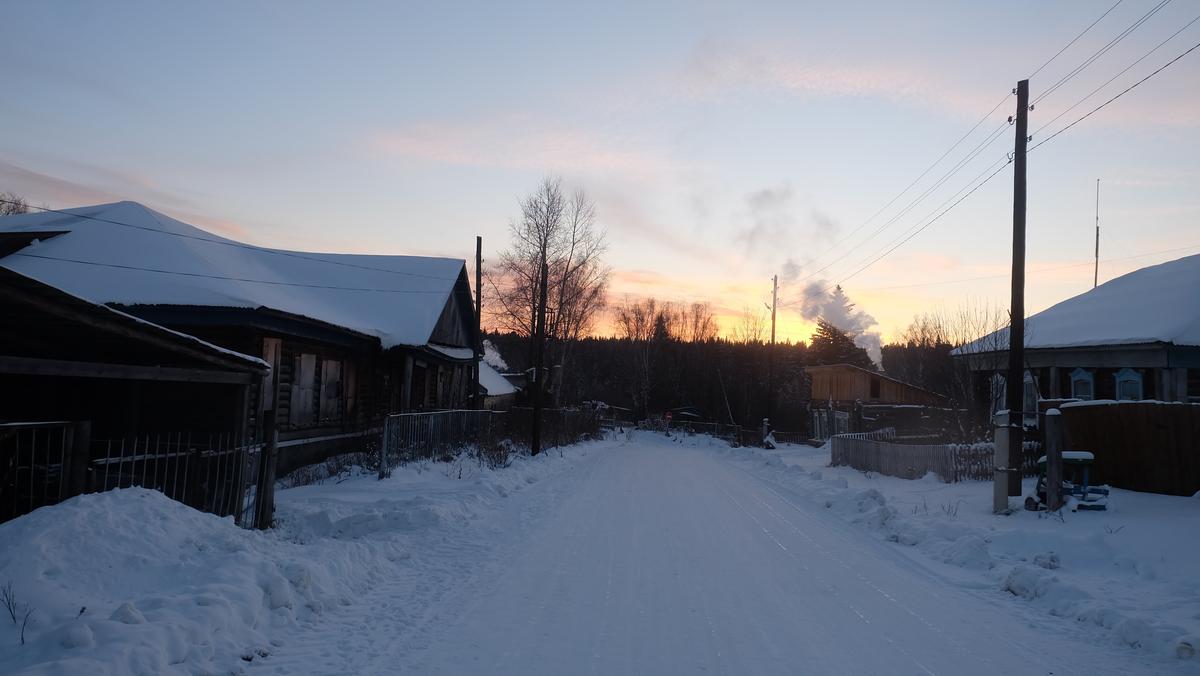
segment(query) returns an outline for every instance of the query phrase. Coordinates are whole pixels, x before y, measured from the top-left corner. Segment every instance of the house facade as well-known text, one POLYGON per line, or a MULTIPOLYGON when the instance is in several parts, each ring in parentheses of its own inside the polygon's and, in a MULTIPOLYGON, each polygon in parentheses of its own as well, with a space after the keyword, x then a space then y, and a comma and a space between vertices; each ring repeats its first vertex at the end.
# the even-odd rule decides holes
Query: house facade
MULTIPOLYGON (((325 440, 377 426, 387 413, 409 410, 466 407, 473 399, 475 357, 480 340, 464 260, 408 256, 327 254, 270 249, 223 238, 129 201, 62 211, 0 218, 0 267, 65 293, 195 339, 260 364, 225 421, 250 439, 262 433, 266 416, 273 416, 281 439, 296 449, 309 439, 321 454, 334 450, 325 440)), ((207 400, 193 400, 193 408, 207 408, 207 400)))
MULTIPOLYGON (((1123 400, 1153 400, 1173 402, 1200 402, 1200 290, 1200 256, 1191 256, 1128 273, 1026 319, 1024 410, 1036 412, 1038 399, 1123 400)), ((1007 328, 955 350, 954 356, 968 365, 984 401, 992 400, 994 409, 1003 407, 1007 361, 1007 328)))
POLYGON ((816 404, 831 402, 835 405, 851 405, 857 402, 868 404, 883 404, 941 406, 946 404, 946 398, 939 394, 889 377, 883 374, 848 364, 806 366, 804 370, 811 380, 811 400, 816 404))

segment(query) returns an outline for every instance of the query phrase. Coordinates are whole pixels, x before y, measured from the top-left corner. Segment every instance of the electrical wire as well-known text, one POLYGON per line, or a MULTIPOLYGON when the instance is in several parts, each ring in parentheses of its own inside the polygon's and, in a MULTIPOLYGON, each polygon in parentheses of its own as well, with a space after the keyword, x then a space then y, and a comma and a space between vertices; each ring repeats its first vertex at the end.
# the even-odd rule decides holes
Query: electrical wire
POLYGON ((1102 14, 1073 39, 1069 42, 1048 60, 1032 72, 1026 79, 1031 79, 1047 66, 1060 56, 1064 52, 1093 28, 1098 22, 1104 18, 1123 2, 1123 0, 1116 0, 1118 1, 1102 14))
POLYGON ((1200 14, 1171 35, 1112 77, 1067 108, 1033 132, 1032 136, 1036 137, 1041 132, 1100 91, 1119 77, 1127 72, 1151 55, 1185 30, 1200 20, 1200 14))
POLYGON ((1077 67, 1070 71, 1032 101, 1031 106, 1035 105, 1074 78, 1110 50, 1122 41, 1173 0, 1162 0, 1158 4, 1102 47, 1086 59, 1077 67))
POLYGON ((1142 84, 1200 47, 1199 42, 1128 87, 1124 90, 1046 138, 1029 148, 1028 152, 1031 152, 1073 127, 1142 84))
MULTIPOLYGON (((877 291, 923 287, 966 282, 1009 278, 1010 274, 998 274, 922 283, 861 288, 860 291, 877 291)), ((1195 249, 1200 248, 1200 243, 1191 245, 1127 256, 1101 259, 1099 263, 1103 264, 1195 249)), ((1090 260, 1085 262, 1027 270, 1028 275, 1094 265, 1095 261, 1090 260)))

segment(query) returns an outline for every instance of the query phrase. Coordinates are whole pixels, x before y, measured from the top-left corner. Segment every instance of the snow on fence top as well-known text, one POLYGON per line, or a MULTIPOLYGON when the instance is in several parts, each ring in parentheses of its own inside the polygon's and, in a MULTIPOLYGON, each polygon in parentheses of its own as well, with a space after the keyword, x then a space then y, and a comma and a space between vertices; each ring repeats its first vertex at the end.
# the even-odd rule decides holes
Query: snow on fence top
POLYGON ((400 345, 425 345, 466 263, 460 259, 389 255, 307 253, 257 247, 224 238, 156 212, 140 204, 128 201, 52 212, 25 214, 0 218, 0 233, 62 232, 66 233, 36 242, 0 260, 0 265, 95 303, 128 305, 183 305, 246 308, 268 308, 325 322, 379 338, 384 348, 400 345))
MULTIPOLYGON (((1193 255, 1131 272, 1031 316, 1026 321, 1026 347, 1030 349, 1156 343, 1199 346, 1200 340, 1200 255, 1193 255)), ((1007 350, 1009 332, 1005 328, 957 349, 955 355, 1007 350)))

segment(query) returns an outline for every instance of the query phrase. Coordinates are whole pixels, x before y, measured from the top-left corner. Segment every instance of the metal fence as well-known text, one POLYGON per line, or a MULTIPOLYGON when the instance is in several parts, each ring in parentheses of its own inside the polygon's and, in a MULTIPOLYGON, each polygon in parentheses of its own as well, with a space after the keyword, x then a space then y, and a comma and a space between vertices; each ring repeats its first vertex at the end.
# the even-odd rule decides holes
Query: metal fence
POLYGON ((849 412, 828 408, 814 408, 811 412, 811 422, 812 438, 820 440, 829 439, 836 435, 851 433, 851 417, 849 412))
POLYGON ((232 435, 207 435, 200 440, 183 433, 150 435, 120 439, 99 440, 90 438, 90 426, 85 422, 0 423, 0 523, 44 506, 53 505, 80 494, 137 486, 157 490, 177 501, 220 516, 233 516, 237 524, 247 527, 255 525, 255 488, 263 447, 242 442, 232 435))
POLYGON ((487 410, 449 410, 443 411, 392 414, 387 417, 384 425, 379 467, 380 477, 385 476, 397 465, 420 459, 435 459, 451 455, 466 445, 487 443, 491 441, 498 426, 497 418, 509 414, 487 410))
MULTIPOLYGON (((991 442, 975 444, 911 444, 893 443, 894 430, 883 430, 875 432, 837 435, 831 439, 831 466, 849 466, 861 471, 869 471, 905 479, 918 479, 930 472, 935 472, 942 481, 992 480, 994 450, 991 442)), ((1036 460, 1041 446, 1033 441, 1024 443, 1022 457, 1023 475, 1030 476, 1036 472, 1036 460)))
POLYGON ((207 435, 202 439, 194 439, 184 433, 141 436, 123 439, 92 441, 95 457, 91 462, 88 493, 136 486, 156 490, 181 503, 220 516, 233 516, 236 523, 245 527, 253 527, 255 487, 263 446, 259 444, 248 444, 231 435, 207 435))
POLYGON ((685 420, 667 420, 659 418, 640 420, 637 424, 638 429, 662 432, 669 432, 691 436, 699 434, 707 435, 733 443, 742 444, 742 426, 712 422, 704 422, 685 420))
POLYGON ((74 453, 75 441, 75 426, 68 421, 0 424, 0 522, 9 520, 45 505, 55 504, 72 495, 72 487, 68 485, 68 464, 74 453))

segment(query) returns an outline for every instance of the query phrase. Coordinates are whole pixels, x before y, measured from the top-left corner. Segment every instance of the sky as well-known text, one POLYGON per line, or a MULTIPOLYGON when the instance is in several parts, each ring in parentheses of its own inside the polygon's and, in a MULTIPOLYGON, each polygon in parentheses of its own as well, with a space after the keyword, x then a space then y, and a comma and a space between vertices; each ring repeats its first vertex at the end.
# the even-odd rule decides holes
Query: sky
MULTIPOLYGON (((1200 14, 1191 0, 1170 1, 1096 59, 1088 59, 1158 5, 1160 0, 946 2, 625 3, 5 2, 0 7, 6 37, 0 41, 0 189, 57 209, 129 198, 219 234, 266 246, 317 251, 474 257, 474 236, 483 235, 485 260, 503 251, 521 199, 550 174, 590 194, 608 239, 612 305, 652 295, 662 301, 711 303, 726 332, 770 299, 772 275, 780 275, 779 338, 807 339, 820 306, 811 294, 840 282, 856 307, 856 328, 890 341, 920 312, 971 305, 1007 308, 1012 224, 1013 86, 1031 73, 1033 146, 1200 41, 1200 22, 1192 24, 1123 74, 1118 74, 1200 14), (1058 52, 1110 8, 1108 14, 1058 56, 1058 52)), ((1101 282, 1140 267, 1200 252, 1200 53, 1199 49, 1029 154, 1026 307, 1032 313, 1091 288, 1097 178, 1100 182, 1101 282)))

